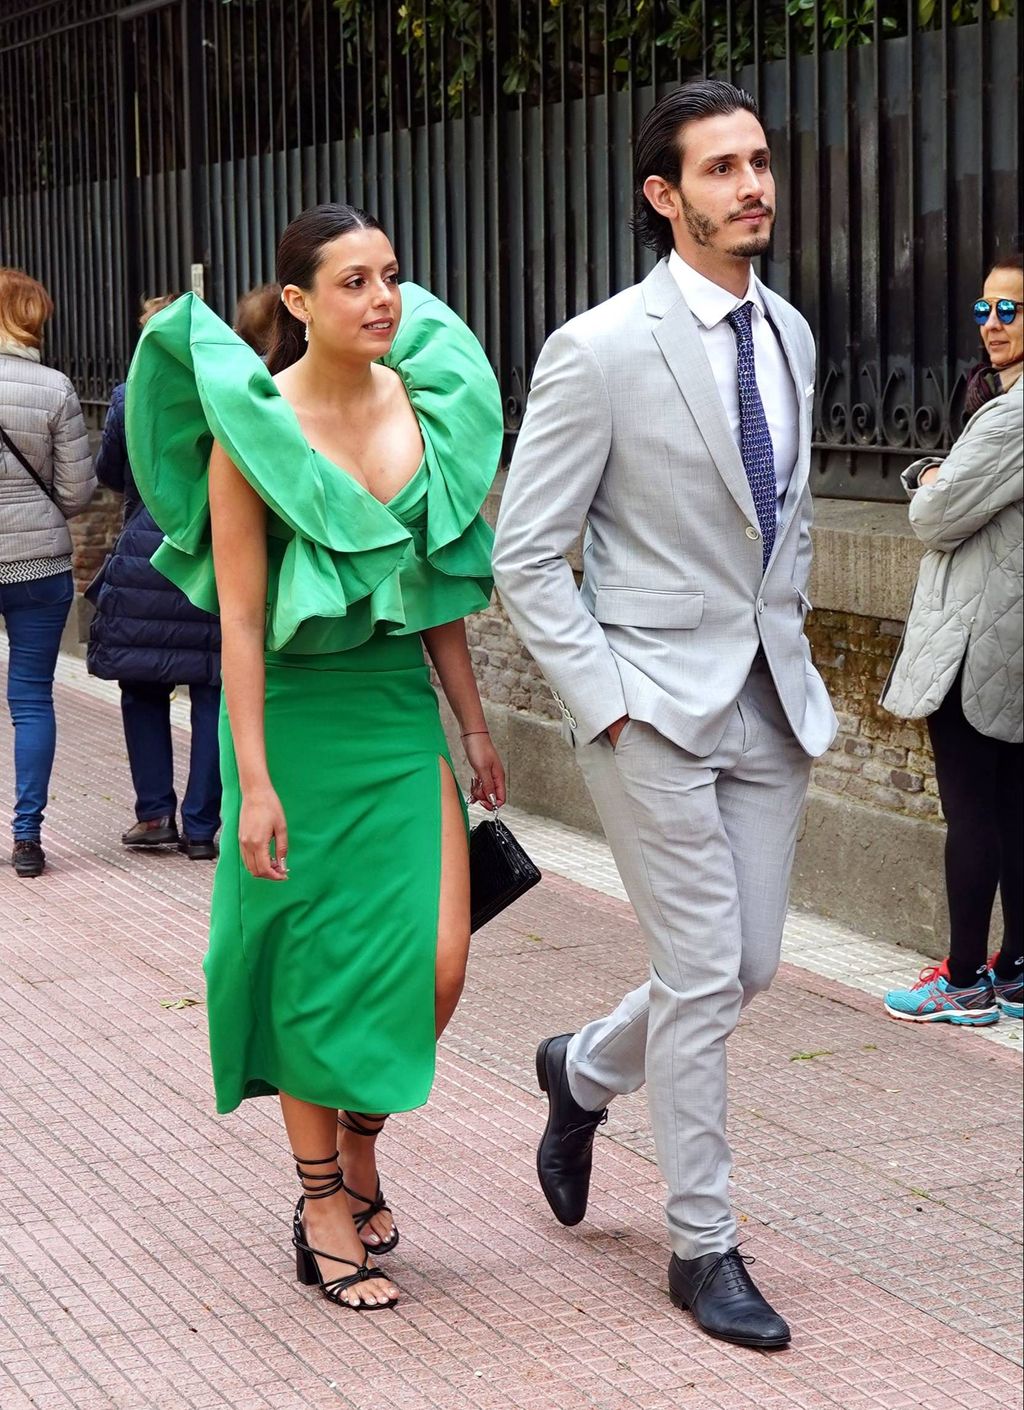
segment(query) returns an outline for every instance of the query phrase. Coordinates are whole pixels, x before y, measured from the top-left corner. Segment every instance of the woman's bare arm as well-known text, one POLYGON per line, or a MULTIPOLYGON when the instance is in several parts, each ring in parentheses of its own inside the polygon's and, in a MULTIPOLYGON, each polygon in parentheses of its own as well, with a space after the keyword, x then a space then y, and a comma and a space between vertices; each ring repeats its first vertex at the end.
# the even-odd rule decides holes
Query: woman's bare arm
POLYGON ((244 863, 252 875, 271 880, 285 880, 287 837, 283 813, 268 772, 264 728, 265 680, 264 647, 267 576, 266 506, 216 442, 208 466, 214 563, 220 607, 223 681, 242 796, 239 841, 244 863))
POLYGON ((504 768, 489 736, 470 657, 463 619, 423 631, 422 638, 439 677, 443 691, 458 720, 464 748, 474 774, 471 797, 489 809, 504 804, 506 795, 504 768))

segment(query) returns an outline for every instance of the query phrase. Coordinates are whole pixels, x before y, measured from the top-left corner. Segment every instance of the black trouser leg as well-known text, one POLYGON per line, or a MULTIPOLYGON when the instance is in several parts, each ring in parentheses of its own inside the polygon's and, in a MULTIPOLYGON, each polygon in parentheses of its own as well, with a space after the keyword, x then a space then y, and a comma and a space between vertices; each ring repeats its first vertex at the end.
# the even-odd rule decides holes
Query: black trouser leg
POLYGON ((1011 912, 1014 908, 1014 874, 1016 878, 1017 915, 1019 920, 1020 856, 1011 857, 1013 821, 1009 815, 1006 778, 1019 747, 982 735, 964 718, 961 697, 961 682, 959 674, 941 705, 927 722, 935 759, 938 788, 947 823, 945 854, 946 887, 950 919, 950 979, 954 985, 970 985, 986 962, 992 909, 997 888, 1004 877, 1008 882, 1011 912))
POLYGON ((1024 873, 1024 744, 1006 744, 1004 748, 1004 764, 1001 773, 1002 799, 998 810, 1003 823, 1000 886, 1004 923, 1002 944, 995 966, 998 976, 1006 980, 1015 977, 1024 966, 1024 884, 1022 877, 1024 873))

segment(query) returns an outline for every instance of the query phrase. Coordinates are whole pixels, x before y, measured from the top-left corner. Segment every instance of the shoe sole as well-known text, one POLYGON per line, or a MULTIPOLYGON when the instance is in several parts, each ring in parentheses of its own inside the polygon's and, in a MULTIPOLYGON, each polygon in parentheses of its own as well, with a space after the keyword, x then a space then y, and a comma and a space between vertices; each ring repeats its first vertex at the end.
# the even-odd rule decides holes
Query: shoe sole
POLYGON ((1000 1014, 998 1006, 990 1009, 959 1013, 941 1011, 930 1014, 910 1014, 891 1008, 888 1004, 884 1004, 885 1011, 894 1019, 918 1023, 948 1022, 960 1026, 987 1026, 998 1021, 1000 1014))
POLYGON ((1020 1019, 1024 1017, 1024 1004, 1013 1003, 1009 1001, 1001 999, 997 999, 997 1003, 1001 1011, 1009 1017, 1020 1019))
POLYGON ((13 868, 15 875, 21 879, 33 879, 42 875, 45 868, 41 867, 37 869, 35 868, 28 870, 21 870, 17 868, 13 868))
MULTIPOLYGON (((715 1339, 747 1348, 771 1351, 786 1349, 791 1345, 791 1337, 771 1339, 745 1338, 738 1336, 727 1336, 704 1327, 694 1316, 694 1320, 699 1328, 707 1335, 715 1339)), ((684 1298, 670 1287, 669 1298, 673 1305, 680 1310, 694 1315, 689 1305, 684 1298)))
POLYGON ((122 840, 122 845, 131 850, 152 850, 160 847, 173 846, 178 846, 178 838, 167 838, 154 841, 135 841, 129 842, 122 840))

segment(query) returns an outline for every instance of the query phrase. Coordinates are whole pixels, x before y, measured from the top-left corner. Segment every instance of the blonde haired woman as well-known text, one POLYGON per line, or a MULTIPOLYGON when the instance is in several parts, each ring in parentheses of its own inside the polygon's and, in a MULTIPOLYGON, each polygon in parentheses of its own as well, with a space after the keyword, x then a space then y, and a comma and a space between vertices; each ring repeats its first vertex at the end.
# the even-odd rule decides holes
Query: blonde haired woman
POLYGON ((86 509, 96 484, 79 400, 67 376, 39 362, 43 328, 54 308, 45 287, 20 270, 0 266, 0 615, 5 623, 9 644, 7 698, 15 733, 15 801, 12 864, 19 877, 38 877, 46 864, 40 836, 57 738, 51 690, 60 640, 74 594, 71 566, 71 540, 66 521, 86 509))

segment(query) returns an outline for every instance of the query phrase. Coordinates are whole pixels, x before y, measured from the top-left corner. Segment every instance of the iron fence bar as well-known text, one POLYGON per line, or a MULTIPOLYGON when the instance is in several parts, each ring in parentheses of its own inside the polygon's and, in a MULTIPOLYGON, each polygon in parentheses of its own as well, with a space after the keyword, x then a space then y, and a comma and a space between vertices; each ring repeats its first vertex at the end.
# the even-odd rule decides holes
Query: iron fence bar
POLYGON ((496 5, 494 12, 494 26, 490 78, 484 98, 484 110, 491 124, 487 148, 492 157, 487 185, 491 215, 487 240, 488 310, 487 343, 500 385, 505 393, 505 423, 510 419, 508 401, 512 369, 511 328, 509 208, 508 155, 508 106, 504 101, 502 76, 511 54, 508 5, 496 5))
MULTIPOLYGON (((940 304, 942 321, 940 347, 949 348, 952 354, 951 332, 955 327, 956 298, 959 291, 959 275, 951 281, 949 258, 951 224, 959 214, 956 191, 950 164, 950 158, 953 144, 951 105, 958 99, 951 77, 951 0, 941 0, 942 74, 943 111, 941 132, 944 199, 941 204, 942 239, 940 248, 943 253, 942 261, 945 273, 943 295, 940 304)), ((951 389, 948 360, 944 360, 942 371, 942 406, 947 408, 951 389)), ((959 227, 960 221, 956 218, 955 225, 959 227)))
MULTIPOLYGON (((917 208, 916 150, 915 145, 917 108, 914 21, 915 0, 907 0, 907 24, 908 114, 907 169, 908 191, 907 195, 909 256, 906 269, 910 314, 908 321, 910 346, 907 372, 909 414, 912 419, 917 402, 917 332, 918 320, 917 305, 919 252, 915 224, 915 213, 917 208)), ((912 438, 913 424, 908 428, 912 438)))
MULTIPOLYGON (((831 216, 834 209, 833 192, 836 185, 840 186, 838 219, 830 220, 833 232, 832 253, 827 283, 830 293, 831 326, 845 329, 842 359, 846 396, 845 438, 848 442, 861 440, 865 425, 857 380, 858 346, 856 319, 857 302, 854 282, 857 278, 856 261, 852 259, 855 225, 859 235, 859 219, 853 198, 852 177, 854 165, 851 159, 851 129, 849 119, 852 47, 848 43, 842 50, 841 120, 842 150, 845 157, 837 173, 834 161, 829 168, 828 208, 831 216)), ((842 17, 845 25, 849 23, 851 0, 843 0, 842 17)), ((825 55, 820 54, 817 61, 823 64, 825 55)), ((822 203, 819 194, 819 221, 822 203)))
POLYGON ((978 57, 979 91, 978 151, 977 156, 979 179, 979 198, 977 204, 977 246, 986 260, 991 257, 992 249, 988 233, 988 212, 990 197, 990 186, 987 157, 991 149, 990 117, 989 34, 989 8, 983 3, 979 8, 978 37, 977 49, 978 57))
POLYGON ((451 252, 452 236, 449 217, 451 190, 449 182, 451 129, 448 116, 449 88, 447 19, 442 16, 438 36, 437 59, 438 87, 438 108, 436 120, 432 126, 433 148, 440 157, 440 170, 436 164, 432 166, 432 191, 440 194, 440 199, 432 202, 433 257, 431 286, 445 302, 453 302, 451 286, 451 252))
POLYGON ((873 42, 871 46, 870 109, 864 101, 859 105, 862 115, 868 111, 869 122, 861 121, 858 128, 859 147, 857 209, 859 221, 858 253, 857 264, 860 271, 859 300, 863 345, 869 348, 874 369, 875 419, 875 445, 881 443, 884 431, 880 400, 887 375, 887 351, 884 338, 885 321, 879 317, 883 295, 882 265, 880 241, 867 233, 881 231, 882 190, 888 179, 888 164, 881 163, 882 141, 881 44, 883 35, 881 9, 876 5, 873 20, 873 42))
POLYGON ((595 291, 598 298, 606 298, 617 284, 617 273, 623 262, 623 241, 630 237, 621 228, 615 212, 616 179, 618 172, 616 157, 616 137, 619 126, 617 118, 618 106, 615 101, 614 82, 609 35, 608 8, 606 4, 602 8, 603 37, 601 85, 604 103, 604 159, 603 166, 605 223, 608 253, 606 276, 601 287, 595 291))

